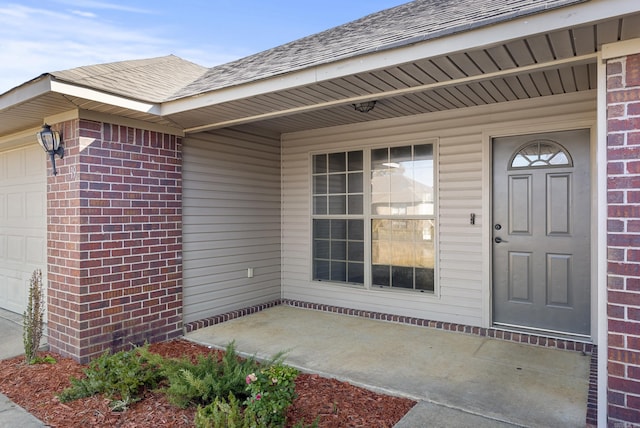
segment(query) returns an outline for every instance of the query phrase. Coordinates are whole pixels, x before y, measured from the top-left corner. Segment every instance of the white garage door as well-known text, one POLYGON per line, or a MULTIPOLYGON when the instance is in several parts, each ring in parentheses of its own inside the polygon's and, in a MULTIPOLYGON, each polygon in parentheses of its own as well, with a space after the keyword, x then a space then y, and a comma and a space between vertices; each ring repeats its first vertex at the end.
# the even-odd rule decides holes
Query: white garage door
POLYGON ((34 269, 41 268, 46 285, 46 172, 45 153, 34 141, 33 145, 0 152, 0 307, 20 314, 24 312, 28 303, 28 291, 30 279, 34 269))

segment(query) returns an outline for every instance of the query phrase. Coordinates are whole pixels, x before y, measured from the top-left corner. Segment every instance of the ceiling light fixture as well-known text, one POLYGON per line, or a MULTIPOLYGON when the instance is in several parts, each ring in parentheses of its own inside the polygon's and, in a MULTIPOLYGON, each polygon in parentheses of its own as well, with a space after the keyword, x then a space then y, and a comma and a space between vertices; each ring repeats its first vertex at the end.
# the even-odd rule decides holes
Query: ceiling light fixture
POLYGON ((376 103, 376 101, 367 101, 369 102, 365 102, 352 104, 355 110, 360 112, 363 113, 367 113, 371 111, 374 107, 376 103))

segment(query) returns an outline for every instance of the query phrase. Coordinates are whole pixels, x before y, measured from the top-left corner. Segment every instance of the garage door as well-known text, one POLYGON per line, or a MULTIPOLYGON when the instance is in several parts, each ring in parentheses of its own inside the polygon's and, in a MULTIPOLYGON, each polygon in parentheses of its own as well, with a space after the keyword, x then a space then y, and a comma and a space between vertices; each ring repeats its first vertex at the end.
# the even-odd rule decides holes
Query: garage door
POLYGON ((22 314, 28 303, 28 291, 30 278, 36 267, 41 269, 46 280, 46 155, 34 141, 33 145, 0 152, 0 308, 22 314))

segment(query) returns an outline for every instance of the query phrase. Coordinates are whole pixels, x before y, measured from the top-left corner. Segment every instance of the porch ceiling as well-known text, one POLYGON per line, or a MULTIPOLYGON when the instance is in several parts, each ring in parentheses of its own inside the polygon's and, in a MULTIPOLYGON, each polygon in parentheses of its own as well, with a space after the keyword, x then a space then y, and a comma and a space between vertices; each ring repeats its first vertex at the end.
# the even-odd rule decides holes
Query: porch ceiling
POLYGON ((283 133, 405 116, 438 111, 596 89, 596 55, 603 44, 640 37, 640 13, 576 28, 541 34, 475 50, 422 59, 392 67, 347 76, 304 86, 222 103, 169 115, 169 119, 185 129, 187 133, 245 124, 279 133, 283 133), (376 100, 377 104, 371 112, 365 114, 355 111, 351 104, 360 100, 376 100))

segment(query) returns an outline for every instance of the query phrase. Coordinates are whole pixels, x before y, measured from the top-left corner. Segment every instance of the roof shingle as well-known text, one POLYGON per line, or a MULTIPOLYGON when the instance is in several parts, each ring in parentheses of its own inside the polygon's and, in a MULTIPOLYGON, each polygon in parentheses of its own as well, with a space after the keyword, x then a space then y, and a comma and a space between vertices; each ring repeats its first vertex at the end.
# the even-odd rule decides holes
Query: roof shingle
POLYGON ((369 15, 347 24, 330 29, 242 59, 212 68, 200 78, 175 93, 170 99, 176 99, 266 78, 334 61, 436 38, 523 16, 590 0, 418 0, 369 15))
POLYGON ((147 59, 124 61, 105 64, 91 65, 50 73, 56 79, 83 86, 116 94, 138 100, 155 103, 164 101, 174 93, 205 74, 209 69, 172 55, 162 57, 147 59))

